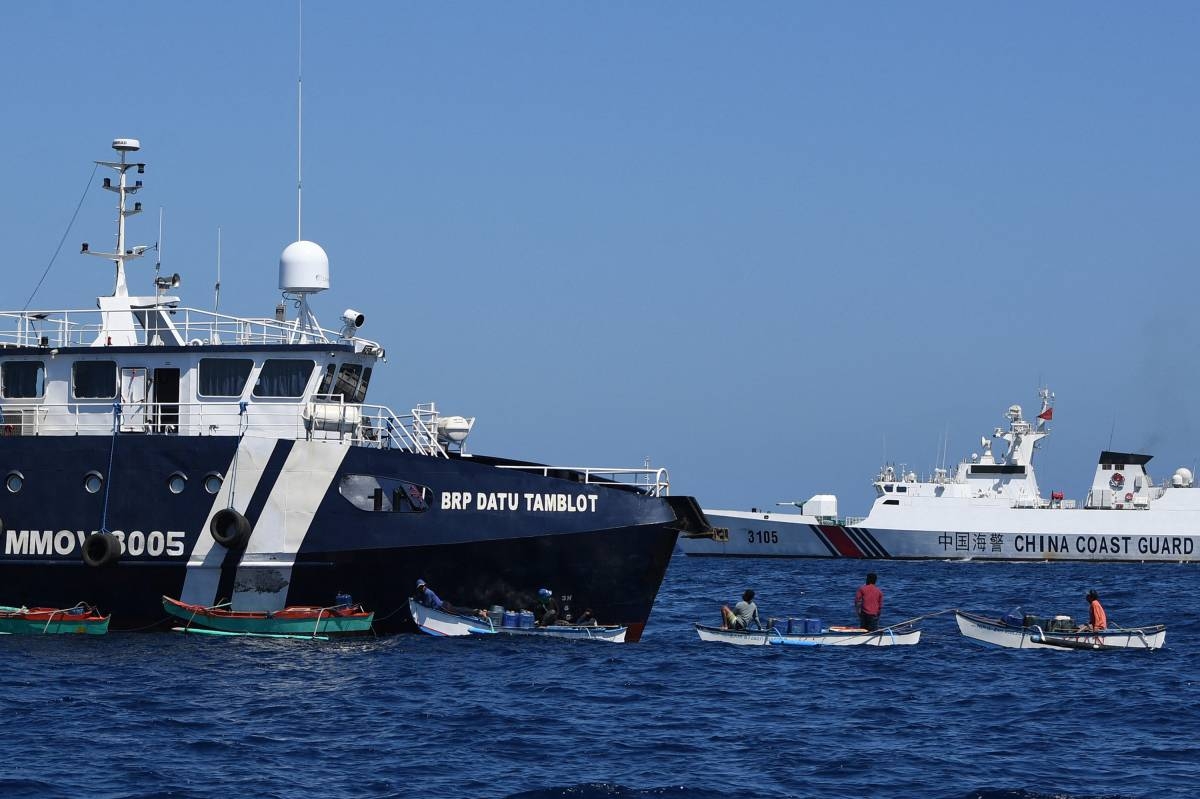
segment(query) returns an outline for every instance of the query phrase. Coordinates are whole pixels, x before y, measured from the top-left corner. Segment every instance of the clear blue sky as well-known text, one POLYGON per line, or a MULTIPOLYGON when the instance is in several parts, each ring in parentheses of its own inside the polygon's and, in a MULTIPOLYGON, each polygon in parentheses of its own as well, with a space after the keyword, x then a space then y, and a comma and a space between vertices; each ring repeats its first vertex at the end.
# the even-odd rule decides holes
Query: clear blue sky
MULTIPOLYGON (((834 491, 844 512, 864 512, 872 497, 869 482, 884 458, 928 472, 947 433, 951 461, 970 453, 1014 401, 1032 409, 1040 382, 1058 392, 1055 432, 1040 455, 1043 488, 1081 498, 1101 448, 1148 450, 1157 478, 1200 457, 1195 321, 1200 201, 1200 6, 1191 3, 829 4, 773 3, 304 3, 304 233, 329 251, 334 286, 314 304, 327 327, 347 305, 367 313, 364 335, 384 342, 390 359, 372 386, 372 399, 401 411, 431 399, 445 412, 477 416, 473 450, 570 465, 667 465, 676 492, 695 494, 706 507, 746 507, 834 491)), ((159 205, 165 207, 164 269, 183 273, 186 304, 211 308, 218 225, 224 238, 223 312, 269 316, 277 300, 277 255, 295 236, 296 2, 161 3, 3 3, 3 88, 5 308, 21 308, 49 259, 92 170, 117 135, 142 139, 148 212, 131 223, 131 242, 154 243, 159 205)), ((79 241, 110 242, 114 214, 97 176, 35 307, 88 307, 112 286, 109 266, 77 255, 79 241)), ((132 288, 148 292, 151 260, 132 267, 132 288)))

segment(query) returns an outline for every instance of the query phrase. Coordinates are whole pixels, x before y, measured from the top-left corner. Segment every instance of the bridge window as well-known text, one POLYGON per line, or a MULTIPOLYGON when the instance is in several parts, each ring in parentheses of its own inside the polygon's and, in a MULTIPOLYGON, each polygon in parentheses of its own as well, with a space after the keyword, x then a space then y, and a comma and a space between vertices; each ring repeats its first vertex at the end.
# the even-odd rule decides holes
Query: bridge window
POLYGON ((78 399, 114 399, 117 395, 117 370, 115 361, 78 361, 73 364, 73 384, 74 397, 78 399))
POLYGON ((348 474, 343 477, 339 486, 339 493, 349 502, 360 510, 375 512, 407 513, 422 512, 428 509, 428 504, 432 493, 429 488, 397 479, 357 474, 348 474))
POLYGON ((199 365, 199 383, 198 392, 201 396, 218 397, 241 397, 254 362, 250 359, 202 358, 199 365))
POLYGON ((295 360, 269 359, 264 363, 252 394, 257 397, 295 398, 303 396, 310 377, 315 367, 315 362, 311 360, 295 360))
POLYGON ((3 397, 12 399, 19 398, 40 398, 44 396, 45 371, 43 361, 10 361, 0 364, 0 381, 3 397))
POLYGON ((344 363, 339 368, 334 364, 328 365, 320 387, 318 393, 322 395, 335 396, 340 396, 344 402, 358 404, 364 402, 372 372, 370 366, 364 369, 361 365, 352 363, 344 363))

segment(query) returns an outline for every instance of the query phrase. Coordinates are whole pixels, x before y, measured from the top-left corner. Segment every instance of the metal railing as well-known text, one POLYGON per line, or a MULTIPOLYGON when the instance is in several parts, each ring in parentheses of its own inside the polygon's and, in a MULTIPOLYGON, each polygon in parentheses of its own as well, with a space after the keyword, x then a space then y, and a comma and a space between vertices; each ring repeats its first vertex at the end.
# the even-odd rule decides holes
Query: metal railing
MULTIPOLYGON (((303 336, 328 343, 344 339, 340 333, 322 328, 302 329, 298 320, 282 321, 266 318, 242 318, 194 308, 161 306, 147 309, 135 308, 131 313, 164 313, 179 336, 180 342, 163 341, 159 330, 157 339, 147 340, 145 329, 140 331, 139 344, 267 345, 299 343, 303 336)), ((102 314, 107 312, 94 309, 56 310, 0 313, 0 345, 28 347, 58 347, 91 346, 103 328, 102 314)), ((379 346, 376 342, 358 339, 368 345, 379 346)))
POLYGON ((548 477, 559 476, 553 473, 569 473, 582 477, 583 484, 617 484, 635 488, 644 493, 655 497, 668 495, 670 483, 666 468, 610 468, 505 464, 496 468, 525 471, 548 477))
POLYGON ((399 416, 386 406, 345 403, 339 395, 318 396, 305 403, 239 402, 217 403, 159 403, 113 400, 79 403, 0 404, 0 436, 110 435, 117 423, 122 433, 155 435, 240 436, 339 441, 355 445, 392 449, 445 457, 446 453, 436 438, 436 420, 431 430, 427 412, 423 419, 415 413, 399 416))

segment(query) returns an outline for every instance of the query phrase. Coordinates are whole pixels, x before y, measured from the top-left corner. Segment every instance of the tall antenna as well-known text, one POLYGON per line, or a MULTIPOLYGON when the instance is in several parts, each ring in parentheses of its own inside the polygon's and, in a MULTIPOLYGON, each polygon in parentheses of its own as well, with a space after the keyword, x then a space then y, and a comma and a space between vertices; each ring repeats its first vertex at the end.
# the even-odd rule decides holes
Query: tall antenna
POLYGON ((158 236, 155 248, 156 252, 155 275, 156 280, 160 276, 162 255, 163 230, 164 208, 160 205, 158 236))
POLYGON ((221 281, 221 255, 222 251, 221 236, 221 227, 218 225, 217 250, 217 268, 216 281, 214 287, 214 312, 219 311, 219 297, 221 281))
POLYGON ((297 75, 297 93, 298 97, 297 112, 297 241, 302 240, 301 228, 302 210, 302 0, 298 0, 298 35, 297 50, 298 54, 297 75))

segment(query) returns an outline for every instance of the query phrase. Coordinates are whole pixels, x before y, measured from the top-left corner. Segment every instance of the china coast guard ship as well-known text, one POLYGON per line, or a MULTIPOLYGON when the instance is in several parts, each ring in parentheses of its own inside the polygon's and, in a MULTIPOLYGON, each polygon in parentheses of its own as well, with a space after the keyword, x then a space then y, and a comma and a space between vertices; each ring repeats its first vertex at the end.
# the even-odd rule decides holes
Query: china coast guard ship
POLYGON ((1034 420, 1027 420, 1020 405, 1011 405, 1006 412, 1007 429, 996 427, 991 437, 982 437, 982 452, 959 464, 953 472, 938 468, 928 480, 888 465, 873 480, 877 496, 868 516, 860 519, 838 519, 835 498, 825 494, 800 505, 801 514, 705 510, 715 531, 680 537, 680 546, 688 555, 947 559, 1130 561, 1200 561, 1200 492, 1189 469, 1177 469, 1168 481, 1155 483, 1147 470, 1150 454, 1101 451, 1090 490, 1081 505, 1054 491, 1047 500, 1040 492, 1032 459, 1053 418, 1053 394, 1044 389, 1040 393, 1041 409, 1034 420), (1003 455, 992 453, 992 439, 1006 443, 1003 455))
POLYGON ((341 592, 375 612, 377 630, 388 632, 410 629, 406 600, 421 577, 454 603, 484 608, 490 603, 531 607, 538 588, 552 587, 566 613, 587 608, 602 622, 629 625, 628 641, 640 637, 680 530, 702 531, 706 522, 692 498, 670 496, 666 470, 563 468, 467 453, 464 444, 475 420, 440 414, 431 402, 402 415, 366 401, 373 370, 385 359, 384 347, 359 335, 365 315, 347 309, 338 332, 321 328, 308 303, 309 295, 329 288, 329 260, 320 245, 302 239, 285 248, 279 263, 280 290, 297 311, 290 319, 282 302, 272 318, 243 318, 185 307, 173 294, 180 277, 155 277, 153 295, 131 295, 125 267, 151 248, 126 242, 126 219, 142 209, 129 198, 142 188, 137 139, 116 139, 117 160, 97 162, 117 173, 103 184, 118 197, 116 247, 111 253, 81 249, 115 263, 114 293, 98 298, 98 309, 0 313, 0 605, 67 607, 84 600, 112 614, 112 629, 151 628, 163 621, 162 596, 204 605, 230 601, 235 610, 276 610, 288 605, 331 605, 341 592))

